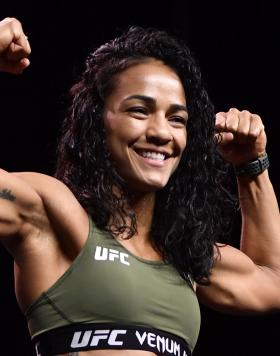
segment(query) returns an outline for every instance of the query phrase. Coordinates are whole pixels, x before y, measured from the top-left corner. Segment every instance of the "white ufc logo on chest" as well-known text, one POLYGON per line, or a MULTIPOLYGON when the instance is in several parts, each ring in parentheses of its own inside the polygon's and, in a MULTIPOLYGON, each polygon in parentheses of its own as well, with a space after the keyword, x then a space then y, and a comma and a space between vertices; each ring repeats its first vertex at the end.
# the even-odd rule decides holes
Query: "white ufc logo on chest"
POLYGON ((127 259, 128 259, 128 254, 109 248, 98 246, 96 246, 95 255, 94 254, 94 259, 100 261, 112 261, 112 262, 116 261, 120 261, 122 264, 127 265, 129 266, 130 264, 127 259))

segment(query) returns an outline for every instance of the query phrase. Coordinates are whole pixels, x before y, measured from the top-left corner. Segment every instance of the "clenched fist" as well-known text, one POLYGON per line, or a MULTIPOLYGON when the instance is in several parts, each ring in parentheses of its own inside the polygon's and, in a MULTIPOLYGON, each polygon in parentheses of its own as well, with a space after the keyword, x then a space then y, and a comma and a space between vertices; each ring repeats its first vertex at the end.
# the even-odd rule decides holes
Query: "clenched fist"
POLYGON ((30 63, 28 57, 31 52, 31 49, 27 37, 24 33, 21 24, 17 19, 13 18, 6 18, 0 22, 0 71, 3 71, 15 74, 21 73, 30 63))
POLYGON ((232 108, 227 112, 220 112, 216 114, 216 130, 219 142, 218 149, 225 160, 231 163, 235 166, 237 166, 255 159, 264 153, 265 151, 267 140, 263 124, 259 115, 253 114, 246 110, 240 111, 236 108, 232 108))

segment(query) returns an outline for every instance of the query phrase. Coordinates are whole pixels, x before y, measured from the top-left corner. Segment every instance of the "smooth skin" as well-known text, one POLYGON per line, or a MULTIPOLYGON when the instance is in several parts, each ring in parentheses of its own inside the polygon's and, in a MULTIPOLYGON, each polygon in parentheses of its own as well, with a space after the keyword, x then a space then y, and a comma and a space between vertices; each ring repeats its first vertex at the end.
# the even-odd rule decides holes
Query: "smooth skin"
MULTIPOLYGON (((120 240, 132 253, 146 259, 157 260, 162 259, 151 245, 149 233, 156 191, 164 186, 176 168, 187 142, 187 113, 184 108, 187 104, 183 87, 177 75, 160 61, 149 59, 146 63, 135 65, 118 75, 118 84, 106 100, 104 119, 107 135, 107 143, 122 176, 127 180, 134 195, 134 208, 137 216, 138 234, 129 240, 120 240), (156 152, 157 158, 143 157, 143 152, 156 152)), ((88 234, 88 215, 68 188, 55 178, 43 174, 27 172, 9 173, 0 169, 0 240, 14 258, 16 293, 19 305, 23 311, 59 278, 69 267, 85 244, 88 234)), ((238 183, 242 217, 241 251, 227 245, 219 248, 221 256, 212 270, 210 287, 197 286, 197 294, 200 300, 215 309, 232 313, 255 313, 280 309, 280 225, 278 204, 267 171, 254 178, 239 178, 238 183)), ((240 164, 255 158, 264 152, 266 147, 266 136, 261 118, 257 115, 234 108, 217 114, 216 129, 223 137, 220 147, 221 154, 232 164, 240 164)), ((12 73, 21 73, 29 64, 30 47, 19 21, 11 18, 0 21, 0 70, 12 73)), ((150 356, 155 354, 143 351, 119 350, 109 352, 114 356, 150 356)), ((78 353, 84 355, 102 356, 109 353, 106 349, 78 353)))

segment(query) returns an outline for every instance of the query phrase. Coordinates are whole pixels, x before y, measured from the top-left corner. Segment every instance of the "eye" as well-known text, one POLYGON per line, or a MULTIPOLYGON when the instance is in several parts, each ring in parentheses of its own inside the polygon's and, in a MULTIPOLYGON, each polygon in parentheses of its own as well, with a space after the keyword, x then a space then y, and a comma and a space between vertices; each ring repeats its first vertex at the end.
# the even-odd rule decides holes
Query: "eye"
POLYGON ((177 126, 186 126, 187 120, 186 118, 179 116, 173 116, 169 118, 169 121, 173 123, 177 126))
POLYGON ((138 106, 136 107, 132 107, 128 109, 129 112, 142 114, 145 115, 149 112, 148 111, 145 107, 138 106))

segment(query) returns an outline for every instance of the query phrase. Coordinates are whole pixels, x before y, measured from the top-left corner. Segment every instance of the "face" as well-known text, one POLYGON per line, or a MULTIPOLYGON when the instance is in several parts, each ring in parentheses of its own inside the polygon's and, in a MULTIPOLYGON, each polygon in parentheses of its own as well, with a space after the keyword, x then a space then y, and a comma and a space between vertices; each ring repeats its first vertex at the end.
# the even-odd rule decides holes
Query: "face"
POLYGON ((188 118, 184 88, 178 76, 171 68, 156 60, 151 59, 146 62, 134 65, 117 75, 115 87, 105 101, 104 120, 108 147, 115 162, 119 173, 132 190, 150 192, 163 188, 178 165, 186 144, 187 137, 186 124, 188 118))

